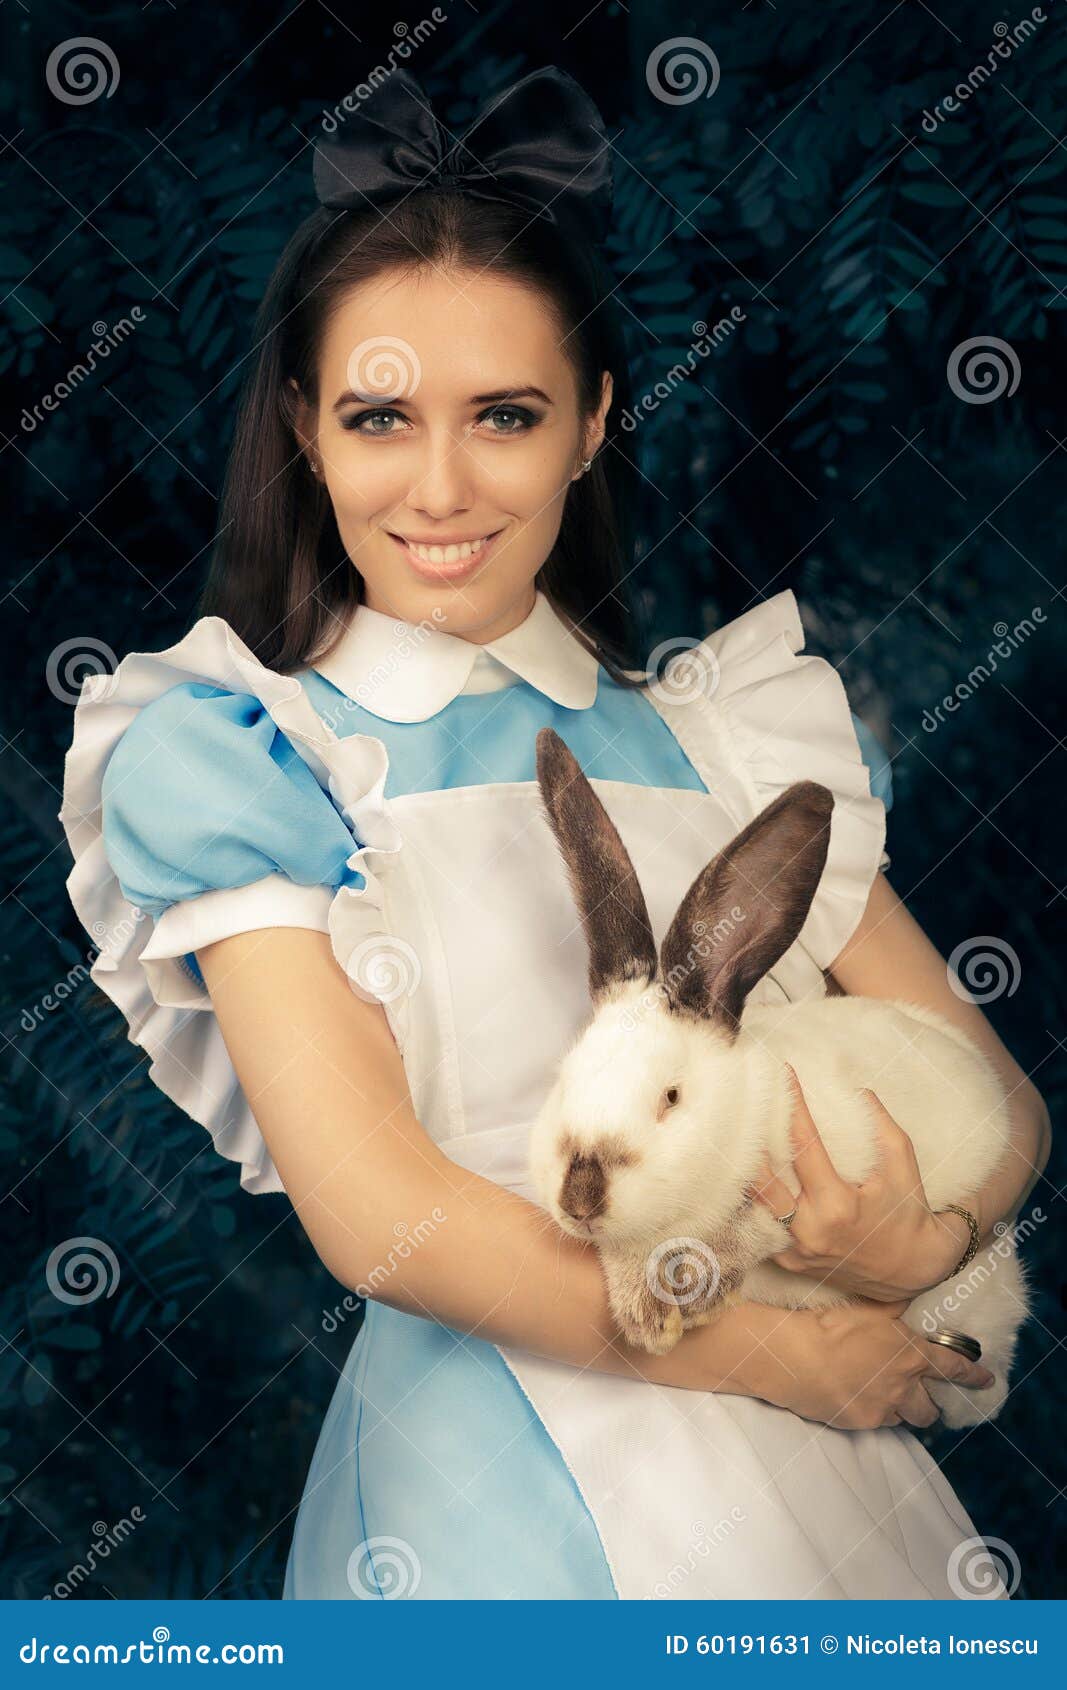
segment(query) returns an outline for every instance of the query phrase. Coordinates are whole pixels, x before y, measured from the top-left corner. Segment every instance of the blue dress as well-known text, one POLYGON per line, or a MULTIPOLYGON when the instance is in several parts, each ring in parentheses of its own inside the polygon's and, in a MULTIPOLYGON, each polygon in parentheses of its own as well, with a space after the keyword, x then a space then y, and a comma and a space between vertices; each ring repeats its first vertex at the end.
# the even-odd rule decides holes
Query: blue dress
MULTIPOLYGON (((204 618, 169 652, 128 655, 115 676, 87 681, 78 708, 61 813, 75 857, 69 895, 101 949, 92 975, 122 1009, 160 1087, 208 1129, 250 1193, 283 1189, 222 1043, 194 950, 226 933, 291 924, 325 930, 355 992, 382 1002, 404 1063, 418 1120, 452 1159, 529 1197, 523 1142, 557 1058, 589 1010, 581 942, 563 884, 556 888, 537 811, 534 736, 546 724, 560 732, 610 810, 633 856, 658 936, 697 869, 793 778, 825 782, 836 796, 827 869, 802 935, 760 988, 766 1003, 825 992, 824 975, 855 928, 880 868, 892 781, 885 750, 850 710, 838 672, 802 651, 803 634, 793 593, 779 593, 698 644, 658 696, 619 687, 538 595, 527 622, 484 649, 359 608, 337 652, 293 678, 265 669, 220 618, 204 618), (500 987, 521 962, 536 991, 512 1008, 500 987)), ((953 1596, 945 1564, 975 1529, 934 1462, 903 1427, 855 1434, 818 1426, 755 1399, 658 1388, 540 1360, 391 1308, 372 1296, 324 1421, 296 1519, 283 1594, 296 1598, 626 1598, 646 1596, 953 1596), (746 1504, 681 1528, 662 1492, 672 1459, 709 1466, 707 1504, 718 1506, 706 1451, 712 1437, 746 1504), (662 1423, 669 1440, 661 1476, 629 1484, 626 1519, 617 1514, 636 1446, 662 1423)), ((336 1323, 359 1321, 362 1300, 339 1292, 336 1323)), ((419 1242, 398 1236, 397 1261, 419 1242)))

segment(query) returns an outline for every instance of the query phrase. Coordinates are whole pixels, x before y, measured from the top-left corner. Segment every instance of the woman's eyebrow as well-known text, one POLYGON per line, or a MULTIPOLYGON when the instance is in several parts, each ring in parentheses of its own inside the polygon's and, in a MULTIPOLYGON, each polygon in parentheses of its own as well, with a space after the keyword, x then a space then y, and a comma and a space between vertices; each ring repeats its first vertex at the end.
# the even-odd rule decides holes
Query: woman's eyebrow
MULTIPOLYGON (((513 401, 524 398, 535 398, 550 406, 555 402, 536 385, 520 388, 506 388, 492 392, 473 396, 468 403, 472 405, 478 405, 513 401)), ((410 401, 399 395, 395 398, 378 395, 363 395, 346 389, 334 403, 333 410, 337 410, 346 404, 355 403, 375 405, 381 407, 410 401)))

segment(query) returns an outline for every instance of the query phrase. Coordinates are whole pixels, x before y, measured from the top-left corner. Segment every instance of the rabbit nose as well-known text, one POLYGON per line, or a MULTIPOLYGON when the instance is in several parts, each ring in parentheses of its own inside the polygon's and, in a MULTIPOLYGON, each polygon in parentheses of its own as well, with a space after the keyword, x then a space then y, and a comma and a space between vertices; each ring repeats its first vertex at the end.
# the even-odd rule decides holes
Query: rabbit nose
POLYGON ((591 1219, 602 1213, 606 1206, 606 1180, 603 1165, 597 1156, 582 1157, 576 1154, 572 1158, 566 1174, 560 1196, 560 1208, 571 1218, 579 1221, 591 1219))

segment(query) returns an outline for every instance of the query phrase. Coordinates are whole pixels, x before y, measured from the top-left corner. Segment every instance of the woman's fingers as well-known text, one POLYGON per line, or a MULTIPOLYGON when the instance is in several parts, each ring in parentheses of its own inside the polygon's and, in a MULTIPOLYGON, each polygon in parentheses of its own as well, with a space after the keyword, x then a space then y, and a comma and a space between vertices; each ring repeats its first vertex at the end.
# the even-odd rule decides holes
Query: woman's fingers
POLYGON ((801 1183, 803 1193, 817 1200, 820 1194, 847 1183, 841 1180, 825 1147, 806 1101, 795 1070, 787 1064, 794 1103, 790 1126, 793 1148, 793 1164, 801 1183))
POLYGON ((866 1087, 863 1094, 868 1099, 874 1114, 880 1157, 871 1181, 863 1182, 861 1190, 880 1176, 887 1165, 896 1164, 899 1171, 898 1184, 906 1178, 913 1189, 922 1189, 921 1175, 910 1136, 890 1113, 874 1091, 866 1087))
POLYGON ((765 1162, 757 1181, 753 1182, 750 1190, 753 1197, 762 1202, 775 1214, 789 1214, 794 1207, 796 1199, 790 1189, 782 1179, 772 1171, 769 1165, 765 1162))
POLYGON ((956 1352, 911 1333, 910 1342, 924 1360, 924 1372, 913 1379, 904 1398, 897 1406, 903 1420, 915 1426, 929 1426, 940 1417, 940 1412, 923 1381, 931 1377, 947 1380, 965 1388, 980 1389, 991 1383, 995 1375, 980 1363, 976 1363, 956 1352))
POLYGON ((914 1426, 923 1427, 933 1424, 939 1417, 939 1410, 920 1381, 915 1379, 906 1395, 897 1406, 897 1411, 902 1421, 914 1426))
POLYGON ((972 1362, 966 1357, 944 1345, 932 1343, 921 1338, 918 1343, 926 1359, 925 1373, 938 1376, 966 1388, 983 1388, 994 1380, 994 1374, 980 1362, 972 1362))
POLYGON ((801 1193, 794 1194, 783 1180, 774 1173, 766 1159, 758 1180, 749 1188, 750 1194, 758 1198, 775 1213, 788 1214, 795 1207, 801 1195, 816 1197, 831 1181, 837 1183, 837 1177, 809 1109, 795 1071, 789 1063, 785 1064, 792 1097, 790 1132, 793 1165, 801 1185, 801 1193))

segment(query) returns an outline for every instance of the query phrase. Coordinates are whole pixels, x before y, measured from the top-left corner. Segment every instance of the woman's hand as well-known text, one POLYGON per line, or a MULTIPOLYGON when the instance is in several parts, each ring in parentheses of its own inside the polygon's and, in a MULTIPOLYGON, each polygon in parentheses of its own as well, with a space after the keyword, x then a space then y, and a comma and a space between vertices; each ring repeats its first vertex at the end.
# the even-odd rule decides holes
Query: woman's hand
POLYGON ((996 1377, 985 1367, 916 1334, 899 1318, 909 1304, 907 1297, 894 1304, 862 1302, 821 1311, 793 1311, 777 1333, 774 1347, 791 1374, 775 1401, 804 1417, 839 1428, 858 1430, 899 1425, 928 1426, 941 1417, 922 1380, 928 1377, 948 1379, 963 1387, 984 1388, 996 1377))
POLYGON ((956 1214, 935 1215, 928 1205, 911 1140, 872 1091, 866 1091, 878 1128, 879 1164, 870 1178, 857 1186, 839 1177, 817 1130, 794 1070, 788 1067, 794 1100, 791 1128, 795 1172, 801 1187, 797 1197, 766 1165, 748 1192, 778 1216, 798 1211, 788 1231, 788 1246, 770 1259, 783 1268, 822 1279, 843 1290, 883 1302, 913 1296, 946 1278, 966 1249, 969 1233, 966 1222, 956 1214))

